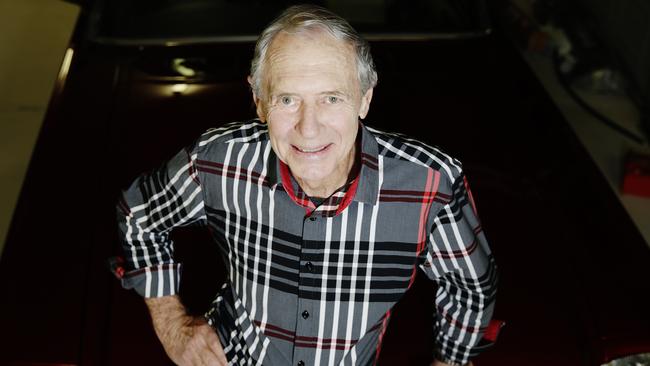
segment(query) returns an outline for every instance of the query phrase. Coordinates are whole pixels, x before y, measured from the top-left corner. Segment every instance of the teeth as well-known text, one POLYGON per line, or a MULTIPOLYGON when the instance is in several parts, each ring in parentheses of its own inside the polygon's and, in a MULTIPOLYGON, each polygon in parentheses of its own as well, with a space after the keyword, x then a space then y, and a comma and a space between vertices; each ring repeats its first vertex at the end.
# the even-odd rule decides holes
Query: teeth
POLYGON ((323 147, 319 147, 321 148, 309 149, 305 149, 297 148, 299 151, 307 153, 311 153, 323 150, 325 148, 323 147))

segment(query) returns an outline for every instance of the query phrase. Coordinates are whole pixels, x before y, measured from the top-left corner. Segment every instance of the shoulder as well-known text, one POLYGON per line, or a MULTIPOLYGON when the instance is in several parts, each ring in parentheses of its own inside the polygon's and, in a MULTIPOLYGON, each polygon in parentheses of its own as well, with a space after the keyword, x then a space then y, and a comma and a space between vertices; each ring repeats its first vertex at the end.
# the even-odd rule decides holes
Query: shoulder
POLYGON ((268 130, 266 125, 257 119, 246 121, 231 122, 216 128, 211 128, 207 130, 201 135, 196 143, 195 148, 199 153, 204 153, 210 151, 218 151, 232 144, 237 144, 242 145, 259 143, 268 140, 268 130))
POLYGON ((453 182, 463 175, 462 163, 438 147, 430 145, 421 141, 403 134, 390 132, 385 132, 372 128, 366 127, 371 134, 375 137, 378 145, 378 155, 382 157, 386 161, 412 169, 430 169, 439 172, 446 181, 453 182))
POLYGON ((204 146, 214 144, 219 144, 235 142, 247 143, 252 142, 256 142, 267 139, 267 125, 256 119, 242 122, 241 121, 228 123, 217 128, 211 128, 204 132, 199 139, 198 146, 204 146))

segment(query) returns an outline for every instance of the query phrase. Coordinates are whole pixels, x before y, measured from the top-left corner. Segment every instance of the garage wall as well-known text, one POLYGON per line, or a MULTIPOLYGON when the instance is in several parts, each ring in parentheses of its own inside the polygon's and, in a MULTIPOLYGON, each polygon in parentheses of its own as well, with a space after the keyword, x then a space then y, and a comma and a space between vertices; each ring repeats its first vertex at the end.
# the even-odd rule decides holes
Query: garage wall
POLYGON ((607 45, 610 49, 614 50, 638 82, 648 104, 650 104, 650 1, 644 0, 575 0, 588 13, 594 18, 598 26, 599 36, 607 45))
POLYGON ((0 0, 0 254, 3 248, 11 218, 29 161, 66 48, 79 12, 79 7, 59 0, 0 0))

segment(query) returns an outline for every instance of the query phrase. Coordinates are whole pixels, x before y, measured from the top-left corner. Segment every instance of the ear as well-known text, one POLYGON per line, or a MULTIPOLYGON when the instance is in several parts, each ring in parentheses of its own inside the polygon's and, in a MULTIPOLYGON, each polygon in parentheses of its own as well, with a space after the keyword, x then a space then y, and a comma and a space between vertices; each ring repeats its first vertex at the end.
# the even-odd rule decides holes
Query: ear
POLYGON ((263 102, 256 94, 253 87, 252 77, 248 76, 247 80, 249 84, 251 87, 253 100, 256 106, 256 113, 261 122, 266 122, 266 115, 263 102))
POLYGON ((369 88, 366 92, 362 97, 359 112, 359 118, 364 119, 368 113, 373 94, 373 88, 369 88))

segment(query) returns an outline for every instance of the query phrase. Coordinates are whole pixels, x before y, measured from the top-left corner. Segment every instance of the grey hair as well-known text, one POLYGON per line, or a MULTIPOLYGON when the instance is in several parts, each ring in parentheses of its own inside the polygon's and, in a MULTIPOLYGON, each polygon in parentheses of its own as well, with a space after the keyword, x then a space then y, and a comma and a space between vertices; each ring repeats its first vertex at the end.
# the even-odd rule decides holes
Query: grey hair
POLYGON ((378 78, 368 42, 359 35, 350 25, 347 21, 327 9, 314 5, 305 4, 289 7, 265 28, 258 39, 256 44, 250 72, 251 78, 251 87, 258 98, 262 98, 262 76, 268 50, 275 37, 281 32, 294 33, 315 30, 325 30, 336 39, 344 41, 353 46, 355 52, 358 77, 362 96, 368 90, 376 85, 378 78))

